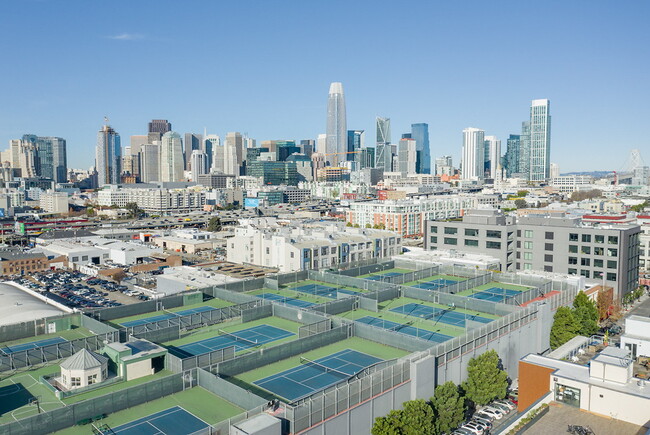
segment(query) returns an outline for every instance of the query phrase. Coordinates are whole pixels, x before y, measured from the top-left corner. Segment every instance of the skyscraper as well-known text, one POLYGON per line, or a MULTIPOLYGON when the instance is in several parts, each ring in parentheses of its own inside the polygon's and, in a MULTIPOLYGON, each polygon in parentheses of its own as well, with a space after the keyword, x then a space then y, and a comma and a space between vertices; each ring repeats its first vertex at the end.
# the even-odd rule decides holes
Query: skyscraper
POLYGON ((484 156, 487 156, 487 162, 485 162, 486 174, 488 174, 489 178, 496 178, 498 169, 501 162, 501 141, 495 136, 485 136, 484 140, 484 144, 485 148, 484 156))
POLYGON ((211 135, 205 134, 201 149, 207 156, 207 164, 210 171, 212 172, 216 171, 215 165, 221 164, 219 171, 223 173, 223 152, 219 135, 211 135))
POLYGON ((520 173, 519 167, 520 159, 520 135, 514 135, 510 134, 507 143, 507 150, 505 156, 506 177, 511 177, 515 176, 520 173))
POLYGON ((191 159, 192 151, 197 150, 202 151, 203 140, 203 136, 200 134, 189 133, 185 133, 184 137, 184 141, 185 153, 184 151, 185 159, 185 170, 191 170, 191 159))
POLYGON ((206 153, 200 150, 194 149, 190 157, 191 162, 190 163, 192 174, 192 181, 198 181, 200 175, 208 174, 207 157, 206 153))
POLYGON ((522 124, 522 131, 520 137, 519 167, 519 172, 528 180, 530 176, 530 142, 531 136, 530 134, 531 130, 530 121, 523 121, 522 124))
POLYGON ((184 165, 183 156, 183 149, 181 137, 177 132, 171 131, 166 133, 162 137, 162 141, 160 151, 160 181, 165 182, 175 182, 183 180, 184 165))
POLYGON ((98 133, 97 139, 95 164, 98 176, 98 185, 111 184, 116 184, 120 183, 121 177, 121 144, 119 134, 112 128, 108 125, 104 125, 98 133))
POLYGON ((301 152, 307 156, 307 157, 311 158, 311 155, 314 153, 316 144, 314 139, 307 139, 305 140, 301 140, 300 143, 301 152))
POLYGON ((429 138, 428 123, 417 123, 411 125, 411 136, 416 142, 416 149, 420 154, 420 168, 418 168, 418 173, 429 174, 431 173, 431 158, 429 138))
POLYGON ((27 134, 22 136, 22 144, 30 144, 34 154, 33 158, 34 166, 34 175, 54 180, 57 183, 62 183, 67 181, 67 165, 66 142, 64 139, 57 137, 42 137, 27 134))
POLYGON ((169 132, 172 128, 171 124, 166 120, 155 120, 155 119, 148 123, 148 143, 152 143, 155 141, 160 141, 165 133, 169 132))
POLYGON ((327 116, 326 135, 327 133, 326 158, 332 166, 338 166, 339 162, 346 160, 347 144, 347 135, 346 112, 345 100, 342 83, 338 82, 333 82, 330 86, 328 100, 327 116))
POLYGON ((237 132, 230 132, 226 135, 224 147, 224 173, 231 175, 240 175, 240 168, 243 162, 244 153, 243 148, 243 141, 241 133, 237 132))
POLYGON ((463 130, 463 142, 461 168, 461 175, 463 180, 469 180, 478 181, 483 180, 484 176, 484 130, 470 127, 463 130))
POLYGON ((377 117, 376 120, 376 154, 375 152, 376 162, 375 167, 379 169, 384 169, 385 172, 390 172, 392 169, 392 152, 391 139, 390 118, 377 117))
POLYGON ((365 130, 348 130, 347 135, 347 150, 348 152, 346 160, 358 162, 360 161, 360 153, 362 148, 365 148, 365 130))
POLYGON ((410 175, 416 173, 417 153, 417 144, 415 139, 411 138, 404 138, 400 140, 398 147, 398 171, 404 176, 410 175))
POLYGON ((551 119, 550 112, 550 101, 547 99, 532 100, 530 111, 530 173, 529 180, 533 182, 544 182, 550 177, 550 147, 551 143, 550 138, 551 119))
POLYGON ((140 157, 140 178, 142 182, 146 183, 154 181, 161 181, 160 174, 160 153, 161 145, 157 144, 141 144, 139 155, 140 157))

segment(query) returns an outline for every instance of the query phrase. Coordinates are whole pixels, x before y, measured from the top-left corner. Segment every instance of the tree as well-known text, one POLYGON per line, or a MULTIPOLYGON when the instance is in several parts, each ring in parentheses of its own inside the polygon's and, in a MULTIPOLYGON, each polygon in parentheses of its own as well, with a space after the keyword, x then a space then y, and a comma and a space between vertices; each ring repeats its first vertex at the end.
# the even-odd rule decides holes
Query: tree
POLYGON ((609 314, 609 310, 612 303, 611 290, 609 292, 605 290, 600 290, 597 295, 597 307, 599 318, 599 320, 603 320, 607 318, 609 314))
POLYGON ((369 223, 368 222, 365 226, 365 228, 372 228, 372 225, 369 223))
POLYGON ((631 210, 636 212, 641 214, 646 207, 650 207, 650 202, 646 201, 644 201, 644 202, 630 207, 631 210))
POLYGON ((550 345, 552 349, 555 349, 567 342, 579 334, 580 329, 580 325, 577 320, 572 309, 568 307, 559 307, 554 316, 554 321, 550 333, 550 345))
POLYGON ((436 387, 434 395, 431 399, 432 406, 434 411, 436 433, 451 433, 453 429, 459 426, 464 420, 464 411, 465 413, 464 399, 459 393, 457 385, 450 381, 436 387))
POLYGON ((526 200, 522 199, 518 199, 514 201, 515 205, 517 208, 518 209, 524 208, 528 205, 527 204, 526 200))
POLYGON ((129 213, 128 217, 132 219, 135 218, 139 217, 143 212, 139 207, 137 203, 133 202, 128 202, 130 203, 125 204, 125 208, 129 213))
POLYGON ((527 196, 529 192, 528 190, 519 190, 517 193, 517 197, 518 197, 522 198, 527 196))
POLYGON ((354 225, 350 222, 347 222, 346 225, 346 227, 351 227, 354 225))
POLYGON ((435 433, 434 420, 434 412, 431 406, 423 399, 416 399, 404 403, 402 414, 403 434, 408 435, 419 435, 428 434, 432 435, 435 433))
POLYGON ((216 216, 210 219, 207 226, 207 230, 212 232, 216 232, 221 231, 222 227, 220 217, 216 216))
POLYGON ((576 296, 573 303, 574 309, 574 314, 580 326, 579 335, 589 336, 593 335, 598 329, 599 311, 595 303, 581 290, 576 296))
POLYGON ((500 358, 496 351, 490 350, 470 360, 467 367, 468 377, 466 381, 462 384, 466 397, 477 405, 484 405, 497 398, 504 398, 507 393, 508 381, 506 372, 500 368, 500 358))
POLYGON ((388 415, 381 417, 377 417, 375 421, 371 430, 371 435, 396 435, 403 434, 402 411, 400 410, 391 410, 388 415))

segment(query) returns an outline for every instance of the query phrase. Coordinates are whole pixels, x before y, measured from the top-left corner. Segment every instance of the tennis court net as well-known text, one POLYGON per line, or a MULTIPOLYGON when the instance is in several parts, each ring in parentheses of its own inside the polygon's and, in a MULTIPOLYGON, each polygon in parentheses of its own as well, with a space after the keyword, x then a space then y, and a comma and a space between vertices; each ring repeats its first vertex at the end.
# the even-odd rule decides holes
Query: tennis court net
POLYGON ((338 376, 345 378, 350 378, 352 375, 348 373, 338 370, 308 359, 304 357, 300 357, 301 364, 304 364, 321 370, 327 373, 332 373, 338 376))
POLYGON ((259 344, 256 339, 255 341, 246 339, 239 336, 235 334, 230 333, 220 329, 218 329, 218 331, 220 335, 224 335, 234 340, 246 343, 252 346, 258 346, 259 344))

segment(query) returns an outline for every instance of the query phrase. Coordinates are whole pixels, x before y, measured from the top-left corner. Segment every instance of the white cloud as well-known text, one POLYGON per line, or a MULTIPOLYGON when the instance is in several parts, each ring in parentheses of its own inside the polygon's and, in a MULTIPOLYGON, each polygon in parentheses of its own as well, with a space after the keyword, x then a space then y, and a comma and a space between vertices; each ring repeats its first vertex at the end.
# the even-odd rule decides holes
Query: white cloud
POLYGON ((113 35, 108 37, 109 39, 126 41, 139 40, 144 38, 144 36, 140 34, 124 33, 119 34, 113 35))

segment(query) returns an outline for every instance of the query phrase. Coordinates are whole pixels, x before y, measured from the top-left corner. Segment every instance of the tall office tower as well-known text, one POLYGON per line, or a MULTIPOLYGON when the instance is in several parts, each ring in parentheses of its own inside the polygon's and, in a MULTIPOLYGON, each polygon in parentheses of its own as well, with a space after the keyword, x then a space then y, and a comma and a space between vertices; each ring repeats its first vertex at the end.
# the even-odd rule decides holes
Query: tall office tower
POLYGON ((327 135, 325 134, 319 134, 316 141, 316 146, 314 151, 320 153, 324 155, 326 151, 327 143, 327 135))
POLYGON ((379 169, 383 169, 387 172, 392 171, 392 148, 391 143, 390 118, 376 117, 376 151, 375 155, 376 159, 375 167, 379 169))
POLYGON ((243 163, 245 152, 244 154, 243 139, 241 133, 237 132, 230 132, 226 135, 224 147, 224 173, 230 175, 240 175, 240 169, 243 163))
POLYGON ((509 177, 517 176, 513 174, 519 174, 520 153, 520 149, 521 135, 514 135, 510 134, 507 140, 507 148, 504 159, 505 161, 506 177, 511 178, 509 177))
POLYGON ((18 164, 13 167, 20 170, 20 176, 26 178, 37 177, 37 156, 36 145, 29 141, 17 140, 18 144, 17 150, 14 150, 15 143, 12 142, 12 155, 15 151, 17 154, 16 159, 18 164))
POLYGON ((411 137, 416 140, 416 148, 420 155, 420 167, 417 173, 431 174, 431 159, 428 124, 426 123, 417 123, 411 125, 411 137))
POLYGON ((192 175, 192 181, 198 181, 200 175, 208 174, 207 157, 207 153, 197 149, 192 151, 190 158, 191 162, 190 163, 192 175))
POLYGON ((409 175, 416 174, 417 154, 417 141, 412 138, 404 138, 400 140, 398 147, 398 170, 402 175, 404 177, 409 175))
MULTIPOLYGON (((217 148, 222 148, 220 138, 218 135, 208 135, 206 134, 202 144, 201 150, 207 155, 207 164, 210 171, 214 171, 213 167, 215 164, 215 153, 218 153, 220 157, 221 166, 223 169, 223 149, 219 154, 217 148)), ((222 168, 220 172, 224 172, 222 168)))
MULTIPOLYGON (((330 162, 330 166, 338 166, 340 161, 346 161, 347 143, 347 135, 346 112, 345 101, 342 83, 338 82, 333 82, 330 86, 328 100, 326 134, 327 134, 326 159, 330 162)), ((321 148, 320 152, 324 151, 321 148)))
POLYGON ((279 140, 281 141, 277 141, 277 149, 276 160, 281 161, 286 161, 289 156, 295 153, 300 153, 300 147, 296 146, 295 141, 279 140))
POLYGON ((140 164, 140 180, 144 183, 155 181, 161 181, 160 174, 160 157, 161 145, 157 144, 143 144, 140 148, 139 156, 140 164))
POLYGON ((203 137, 201 134, 189 133, 185 133, 184 138, 184 143, 185 151, 184 155, 185 159, 185 170, 191 170, 191 159, 192 151, 197 150, 202 151, 203 137))
POLYGON ((558 164, 556 163, 550 163, 550 167, 549 176, 550 179, 555 178, 560 176, 560 169, 558 164))
POLYGON ((551 125, 550 106, 550 101, 547 99, 532 100, 530 111, 530 175, 529 180, 533 182, 544 182, 549 178, 550 172, 550 149, 551 145, 550 134, 551 125))
POLYGON ((316 180, 318 175, 318 171, 322 168, 326 167, 326 159, 323 153, 318 152, 314 152, 316 153, 313 153, 311 159, 312 161, 313 179, 316 180))
POLYGON ((463 180, 469 180, 478 181, 483 180, 484 176, 484 130, 470 127, 463 130, 463 142, 461 168, 461 175, 463 180))
POLYGON ((357 153, 359 165, 358 168, 360 169, 371 168, 375 168, 375 148, 370 147, 361 148, 359 155, 357 153))
POLYGON ((314 153, 316 144, 315 145, 315 140, 311 139, 306 139, 308 140, 301 140, 300 143, 301 152, 307 156, 307 157, 311 158, 311 155, 314 153))
POLYGON ((134 155, 139 154, 142 145, 149 143, 147 135, 131 135, 130 140, 131 154, 134 155))
POLYGON ((531 133, 531 126, 529 121, 523 121, 522 124, 522 132, 520 136, 519 168, 519 173, 528 180, 530 176, 530 161, 531 151, 530 147, 531 133))
POLYGON ((40 137, 33 135, 23 135, 22 142, 31 144, 35 152, 34 161, 34 168, 36 176, 52 179, 57 183, 67 182, 67 166, 66 143, 64 139, 56 137, 40 137))
POLYGON ((345 160, 359 162, 360 152, 362 148, 365 148, 365 130, 348 130, 347 135, 347 150, 349 154, 345 155, 345 160))
POLYGON ((184 170, 183 151, 182 141, 180 136, 177 132, 171 131, 163 134, 160 152, 160 181, 165 182, 173 182, 182 181, 184 178, 183 174, 184 170))
POLYGON ((120 136, 113 128, 108 125, 104 125, 98 133, 97 139, 95 164, 98 177, 98 185, 101 186, 107 184, 118 184, 121 180, 121 147, 120 136))
POLYGON ((484 144, 485 148, 484 156, 487 155, 487 163, 485 164, 486 170, 486 174, 489 174, 489 178, 496 178, 498 169, 501 163, 501 141, 495 136, 485 136, 484 140, 484 144))
POLYGON ((170 123, 166 120, 153 120, 148 123, 148 143, 152 143, 155 141, 161 141, 164 134, 170 131, 172 127, 170 123))
POLYGON ((435 175, 448 175, 450 176, 454 174, 454 170, 452 162, 452 156, 443 156, 435 159, 435 175))
MULTIPOLYGON (((242 138, 244 149, 253 148, 257 147, 256 146, 256 140, 248 137, 246 132, 242 138)), ((244 151, 244 159, 245 161, 245 156, 246 154, 244 151)))

